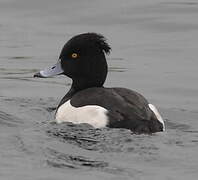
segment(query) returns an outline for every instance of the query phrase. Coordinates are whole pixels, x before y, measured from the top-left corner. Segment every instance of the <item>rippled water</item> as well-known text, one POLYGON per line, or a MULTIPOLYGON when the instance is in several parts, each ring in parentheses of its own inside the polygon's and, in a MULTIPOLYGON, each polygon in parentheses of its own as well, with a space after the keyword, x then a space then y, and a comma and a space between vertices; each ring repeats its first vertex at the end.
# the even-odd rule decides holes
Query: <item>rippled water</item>
POLYGON ((198 173, 198 114, 197 55, 198 5, 197 1, 173 0, 167 1, 163 0, 121 1, 117 0, 101 1, 91 0, 78 1, 48 0, 0 0, 0 127, 0 179, 18 179, 22 180, 37 179, 110 179, 197 179, 198 173), (53 122, 55 108, 60 100, 69 88, 71 82, 69 78, 59 77, 44 79, 35 79, 31 76, 37 71, 56 62, 60 51, 64 43, 74 35, 83 32, 98 32, 104 34, 112 46, 113 51, 108 57, 109 71, 108 78, 105 85, 109 87, 115 86, 126 87, 139 91, 147 97, 149 101, 157 105, 166 121, 167 129, 166 133, 159 133, 151 135, 133 135, 129 130, 121 129, 94 129, 88 125, 58 124, 53 122))

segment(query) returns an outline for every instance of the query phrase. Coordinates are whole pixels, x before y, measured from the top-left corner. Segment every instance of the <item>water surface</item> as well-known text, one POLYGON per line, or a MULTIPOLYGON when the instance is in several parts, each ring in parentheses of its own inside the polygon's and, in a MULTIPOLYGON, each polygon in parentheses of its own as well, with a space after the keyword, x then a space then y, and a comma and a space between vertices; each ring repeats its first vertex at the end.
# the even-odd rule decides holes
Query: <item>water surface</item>
POLYGON ((114 0, 105 1, 87 0, 81 1, 23 0, 0 0, 0 127, 0 179, 7 179, 33 180, 54 179, 124 179, 197 179, 198 165, 197 153, 198 147, 198 113, 197 56, 198 5, 197 1, 171 0, 167 1, 163 0, 122 1, 114 0), (74 35, 85 32, 97 32, 105 35, 112 46, 112 54, 108 56, 109 72, 105 87, 125 87, 136 90, 144 95, 152 103, 157 105, 166 121, 167 129, 166 133, 159 133, 152 135, 133 135, 129 130, 119 129, 94 129, 87 125, 74 125, 70 123, 58 125, 54 123, 54 110, 61 98, 68 90, 71 83, 70 79, 63 77, 58 77, 46 79, 35 79, 31 76, 39 70, 56 62, 63 44, 74 35))

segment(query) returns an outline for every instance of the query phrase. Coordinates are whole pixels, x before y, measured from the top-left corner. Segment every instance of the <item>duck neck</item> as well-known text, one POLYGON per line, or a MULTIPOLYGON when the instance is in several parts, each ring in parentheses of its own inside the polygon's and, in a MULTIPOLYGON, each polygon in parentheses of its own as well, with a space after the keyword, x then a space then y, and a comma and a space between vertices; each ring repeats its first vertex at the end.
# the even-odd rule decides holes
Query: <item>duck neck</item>
POLYGON ((72 96, 77 92, 72 86, 70 89, 64 97, 63 97, 58 106, 57 109, 63 104, 72 98, 72 96))
POLYGON ((82 90, 85 89, 93 87, 103 87, 103 83, 105 82, 98 80, 100 79, 90 78, 77 78, 73 79, 73 81, 72 86, 69 92, 68 93, 71 91, 72 92, 77 92, 82 90))
POLYGON ((76 78, 71 80, 73 80, 73 81, 72 85, 70 89, 67 93, 63 98, 58 106, 59 107, 67 101, 71 99, 73 96, 73 95, 82 90, 93 87, 103 87, 103 83, 105 82, 101 81, 97 81, 96 79, 92 80, 87 78, 76 78))

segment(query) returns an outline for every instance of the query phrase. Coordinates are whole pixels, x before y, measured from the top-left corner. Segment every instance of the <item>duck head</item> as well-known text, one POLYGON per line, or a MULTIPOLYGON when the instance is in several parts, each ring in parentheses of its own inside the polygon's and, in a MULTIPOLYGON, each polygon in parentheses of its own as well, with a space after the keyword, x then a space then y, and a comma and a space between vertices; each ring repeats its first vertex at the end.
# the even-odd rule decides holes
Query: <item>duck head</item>
POLYGON ((105 54, 109 54, 111 49, 106 40, 102 35, 94 33, 86 33, 75 36, 66 43, 63 48, 60 54, 58 62, 56 64, 37 73, 33 75, 36 77, 45 78, 57 75, 63 74, 69 77, 73 80, 72 87, 79 90, 91 87, 100 87, 104 84, 107 74, 108 68, 105 56, 105 54))

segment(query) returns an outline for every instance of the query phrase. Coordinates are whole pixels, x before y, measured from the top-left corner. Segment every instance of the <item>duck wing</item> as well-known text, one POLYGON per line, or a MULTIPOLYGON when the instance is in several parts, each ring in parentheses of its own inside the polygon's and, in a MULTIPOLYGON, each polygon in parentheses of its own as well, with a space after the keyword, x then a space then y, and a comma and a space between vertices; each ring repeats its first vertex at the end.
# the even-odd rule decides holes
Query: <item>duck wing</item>
POLYGON ((163 126, 158 120, 153 112, 148 105, 148 101, 140 94, 134 91, 124 88, 88 88, 77 93, 72 97, 71 101, 71 105, 75 107, 80 107, 88 105, 95 105, 103 107, 108 110, 108 116, 109 120, 108 127, 119 128, 126 128, 131 130, 137 133, 150 133, 164 130, 163 129, 163 126))

